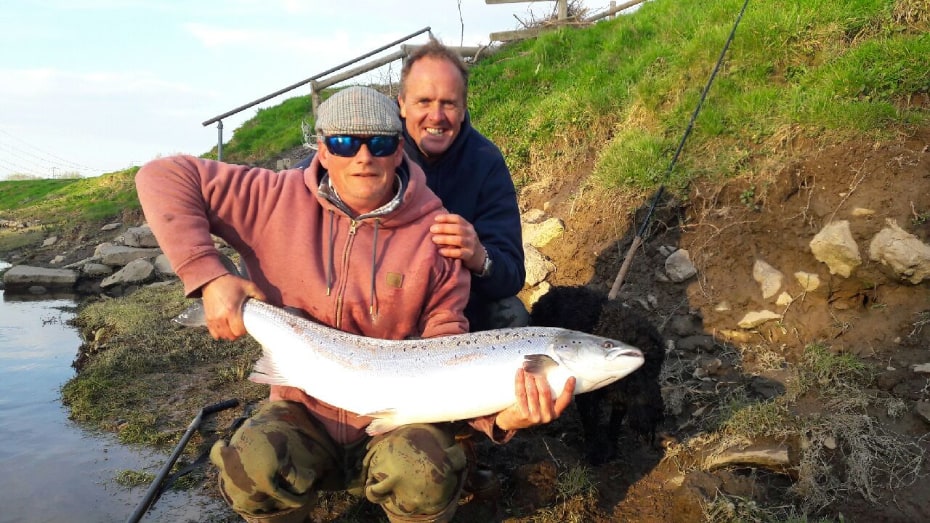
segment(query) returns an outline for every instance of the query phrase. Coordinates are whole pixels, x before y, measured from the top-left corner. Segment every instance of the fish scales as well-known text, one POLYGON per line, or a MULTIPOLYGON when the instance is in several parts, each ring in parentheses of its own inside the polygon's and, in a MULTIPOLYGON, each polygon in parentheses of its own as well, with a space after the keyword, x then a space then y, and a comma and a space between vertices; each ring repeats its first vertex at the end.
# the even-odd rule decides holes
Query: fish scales
POLYGON ((293 315, 283 309, 251 299, 244 305, 243 318, 247 331, 263 346, 263 355, 256 363, 250 380, 260 383, 293 386, 322 401, 355 413, 374 418, 367 429, 370 434, 382 433, 404 424, 467 419, 495 413, 515 403, 514 378, 517 368, 540 368, 546 375, 554 394, 559 394, 569 376, 576 376, 575 394, 606 386, 642 366, 643 356, 638 349, 617 341, 559 328, 533 327, 487 331, 428 339, 406 340, 384 340, 346 333, 293 315))

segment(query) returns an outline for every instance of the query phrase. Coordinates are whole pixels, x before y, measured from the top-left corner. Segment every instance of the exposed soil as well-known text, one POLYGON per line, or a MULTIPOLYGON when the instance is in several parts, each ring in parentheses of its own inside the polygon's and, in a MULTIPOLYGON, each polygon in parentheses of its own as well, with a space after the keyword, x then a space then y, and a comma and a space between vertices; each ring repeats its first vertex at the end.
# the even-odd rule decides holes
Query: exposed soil
MULTIPOLYGON (((851 142, 821 147, 812 142, 791 144, 791 157, 784 164, 769 167, 751 179, 704 181, 690 188, 688 195, 668 195, 660 202, 645 241, 636 253, 617 300, 645 313, 669 344, 662 380, 666 414, 657 445, 626 432, 620 437, 618 457, 605 464, 586 468, 596 490, 566 491, 567 473, 585 463, 584 440, 575 410, 548 426, 522 432, 506 446, 478 445, 479 460, 502 478, 503 495, 495 517, 492 504, 474 502, 461 507, 455 521, 640 521, 699 521, 711 515, 719 521, 755 519, 709 509, 716 495, 753 502, 760 507, 782 507, 783 516, 805 501, 789 492, 797 473, 760 466, 701 467, 702 417, 721 408, 735 389, 753 390, 761 402, 782 393, 787 386, 785 366, 799 363, 807 345, 819 341, 836 354, 854 355, 874 367, 876 377, 870 385, 883 400, 899 399, 906 408, 894 415, 878 410, 869 413, 883 429, 910 439, 926 454, 929 424, 915 412, 916 404, 930 400, 928 377, 911 370, 914 364, 930 363, 930 283, 901 283, 868 257, 868 241, 890 220, 930 244, 930 127, 893 141, 880 143, 851 142), (812 255, 809 241, 828 221, 848 219, 864 262, 849 279, 834 275, 812 255), (786 275, 785 289, 795 300, 780 307, 763 297, 751 271, 760 258, 786 275), (666 245, 687 250, 699 273, 685 283, 668 283, 657 277, 664 265, 666 245), (751 330, 736 327, 745 312, 764 309, 784 314, 782 319, 751 330), (792 275, 798 271, 818 274, 824 285, 804 294, 792 275), (763 364, 763 355, 775 353, 785 360, 781 367, 763 364), (711 372, 695 377, 715 359, 711 372)), ((523 187, 520 206, 525 210, 538 208, 565 221, 564 236, 541 249, 558 267, 548 280, 554 286, 587 285, 607 294, 653 195, 618 197, 581 185, 587 169, 567 169, 558 180, 523 187)), ((930 521, 930 482, 910 481, 892 492, 880 480, 871 501, 857 491, 844 492, 813 514, 835 521, 930 521)), ((337 496, 326 500, 313 516, 322 521, 382 520, 377 510, 337 496)), ((68 241, 76 259, 97 239, 78 229, 68 241)), ((798 416, 817 414, 831 407, 809 397, 796 406, 798 416)), ((42 262, 42 251, 24 256, 20 262, 42 262)), ((920 464, 920 475, 930 472, 926 460, 920 464)), ((870 468, 880 478, 880 462, 870 468)))
MULTIPOLYGON (((842 143, 821 148, 812 144, 795 144, 791 160, 752 180, 706 181, 692 187, 685 201, 668 196, 659 204, 650 233, 635 255, 617 300, 647 313, 673 348, 668 351, 663 383, 667 420, 662 428, 675 446, 700 436, 694 414, 719 406, 726 389, 757 386, 761 378, 783 391, 785 373, 766 369, 755 360, 753 346, 777 352, 789 363, 798 363, 807 344, 824 342, 833 353, 855 355, 874 367, 879 376, 871 386, 907 405, 906 413, 895 418, 878 412, 875 419, 887 429, 914 439, 926 436, 930 425, 914 413, 915 403, 928 400, 928 377, 911 371, 912 365, 930 362, 930 283, 914 285, 897 281, 881 265, 868 259, 869 240, 891 219, 926 243, 930 241, 930 129, 924 129, 890 143, 842 143), (848 220, 864 261, 849 279, 830 274, 826 265, 815 260, 808 243, 823 226, 834 220, 848 220), (788 306, 776 306, 774 297, 765 301, 752 273, 755 259, 761 259, 786 275, 785 289, 794 299, 788 306), (663 245, 687 249, 699 275, 684 283, 666 283, 655 276, 664 266, 663 245), (746 312, 765 309, 783 314, 783 319, 748 331, 736 326, 746 312), (819 290, 803 293, 792 275, 798 271, 816 273, 824 283, 819 290), (710 358, 719 358, 723 364, 708 378, 696 380, 692 372, 710 358), (709 385, 714 394, 695 393, 709 385)), ((556 482, 554 462, 565 468, 580 462, 577 423, 570 417, 489 453, 494 467, 509 477, 514 507, 555 506, 570 521, 694 521, 702 519, 702 507, 719 493, 755 501, 761 506, 799 505, 801 500, 785 495, 793 476, 756 466, 705 471, 689 465, 697 456, 669 458, 631 435, 621 440, 619 459, 592 470, 598 486, 594 506, 551 505, 558 497, 539 486, 541 474, 556 482)), ((583 196, 572 179, 561 179, 555 188, 540 184, 523 189, 523 208, 548 208, 548 214, 565 220, 566 236, 541 250, 559 267, 549 281, 554 285, 588 285, 608 293, 653 195, 636 202, 635 223, 630 223, 631 208, 600 195, 583 196), (626 222, 622 236, 617 234, 618 222, 626 222)), ((851 521, 918 521, 930 518, 930 488, 924 480, 893 492, 881 491, 872 502, 853 491, 835 499, 819 515, 851 521)), ((829 407, 813 399, 800 405, 798 415, 814 415, 829 407)), ((526 513, 509 521, 537 521, 526 513)), ((926 439, 917 444, 927 452, 926 439)), ((921 474, 930 471, 924 461, 921 474)))

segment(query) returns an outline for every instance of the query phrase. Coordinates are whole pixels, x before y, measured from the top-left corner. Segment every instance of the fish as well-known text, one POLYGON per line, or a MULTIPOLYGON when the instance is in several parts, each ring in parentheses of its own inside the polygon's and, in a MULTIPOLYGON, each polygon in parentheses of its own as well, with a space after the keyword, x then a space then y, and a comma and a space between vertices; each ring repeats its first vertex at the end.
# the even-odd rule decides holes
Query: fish
MULTIPOLYGON (((246 330, 262 347, 262 355, 254 365, 248 380, 258 383, 296 387, 313 397, 336 407, 373 419, 365 429, 370 436, 385 433, 400 426, 415 423, 435 423, 470 419, 500 412, 515 403, 514 378, 519 367, 533 375, 545 375, 554 397, 561 393, 569 376, 576 378, 574 395, 605 387, 642 367, 645 358, 639 349, 619 341, 561 328, 547 327, 507 328, 425 339, 387 340, 346 333, 301 317, 289 311, 255 299, 248 299, 243 306, 243 319, 246 330)), ((203 325, 203 308, 195 305, 175 319, 186 326, 203 325)))

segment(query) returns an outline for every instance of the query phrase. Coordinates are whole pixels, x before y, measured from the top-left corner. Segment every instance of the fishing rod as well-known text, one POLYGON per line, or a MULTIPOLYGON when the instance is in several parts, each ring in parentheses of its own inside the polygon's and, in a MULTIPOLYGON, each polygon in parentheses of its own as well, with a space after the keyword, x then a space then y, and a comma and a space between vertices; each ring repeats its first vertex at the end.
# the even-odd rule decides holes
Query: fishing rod
POLYGON ((156 498, 160 493, 163 482, 171 469, 195 431, 200 425, 204 417, 214 413, 238 406, 240 402, 236 399, 231 399, 202 408, 188 427, 169 459, 160 471, 132 515, 128 518, 127 523, 137 523, 153 504, 156 498))
POLYGON ((658 202, 664 194, 665 186, 680 155, 685 143, 693 128, 694 124, 716 75, 723 61, 728 48, 734 37, 737 28, 747 7, 749 0, 745 0, 719 56, 714 68, 702 92, 696 107, 663 178, 663 182, 652 201, 648 211, 634 238, 618 273, 608 294, 608 299, 613 300, 618 294, 636 251, 643 244, 643 239, 656 208, 658 202))

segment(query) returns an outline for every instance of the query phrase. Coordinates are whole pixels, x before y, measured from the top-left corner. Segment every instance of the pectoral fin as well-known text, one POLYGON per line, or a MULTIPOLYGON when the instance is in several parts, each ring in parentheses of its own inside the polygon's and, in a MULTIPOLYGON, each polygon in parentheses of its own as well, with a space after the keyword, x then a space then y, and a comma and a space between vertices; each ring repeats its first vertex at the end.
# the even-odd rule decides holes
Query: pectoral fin
POLYGON ((366 433, 371 436, 374 436, 388 432, 398 427, 399 425, 396 419, 395 413, 396 413, 395 409, 383 409, 378 411, 364 414, 363 416, 375 418, 366 428, 366 433))
POLYGON ((558 362, 548 355, 542 354, 530 354, 524 356, 523 368, 526 373, 541 376, 545 376, 552 369, 559 366, 558 362))

